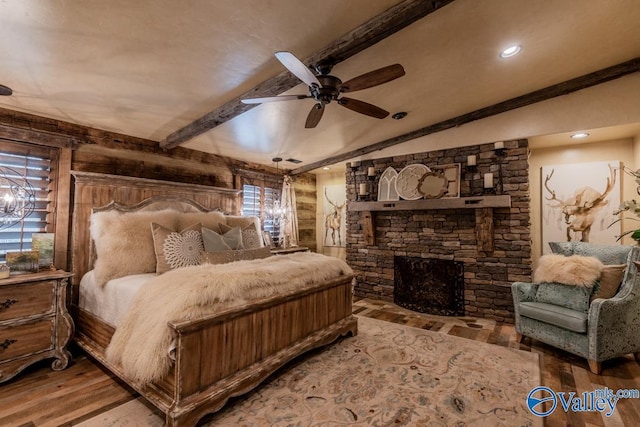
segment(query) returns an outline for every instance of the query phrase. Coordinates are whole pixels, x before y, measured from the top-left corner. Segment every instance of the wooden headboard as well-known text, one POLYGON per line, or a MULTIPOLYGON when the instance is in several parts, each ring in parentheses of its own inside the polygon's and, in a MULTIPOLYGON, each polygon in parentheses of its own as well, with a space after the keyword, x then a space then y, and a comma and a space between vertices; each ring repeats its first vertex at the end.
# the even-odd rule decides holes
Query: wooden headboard
MULTIPOLYGON (((89 229, 90 216, 93 211, 110 210, 115 209, 123 211, 160 209, 171 207, 188 212, 220 210, 228 214, 239 215, 241 211, 241 190, 229 189, 199 185, 85 172, 71 171, 74 178, 74 198, 72 222, 71 267, 73 273, 72 284, 77 287, 81 278, 88 270, 93 252, 89 229)), ((78 293, 72 292, 72 298, 76 297, 78 293)))

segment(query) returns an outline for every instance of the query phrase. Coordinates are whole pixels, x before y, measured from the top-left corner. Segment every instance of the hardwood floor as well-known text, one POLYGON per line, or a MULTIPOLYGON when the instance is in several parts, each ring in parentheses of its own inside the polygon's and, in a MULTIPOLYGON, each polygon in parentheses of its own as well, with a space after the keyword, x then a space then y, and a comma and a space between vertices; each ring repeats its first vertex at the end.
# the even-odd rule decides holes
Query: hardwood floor
MULTIPOLYGON (((136 398, 136 394, 93 361, 78 351, 74 351, 74 361, 65 371, 56 372, 51 370, 47 361, 33 365, 11 381, 0 385, 0 426, 71 426, 87 420, 114 407, 136 398)), ((589 372, 586 360, 526 338, 520 345, 515 340, 515 331, 512 325, 497 324, 489 320, 466 317, 456 318, 427 315, 410 311, 386 302, 365 299, 354 302, 354 313, 359 315, 449 334, 496 345, 534 352, 541 356, 541 384, 557 391, 582 393, 606 387, 613 390, 640 388, 640 365, 630 356, 603 363, 603 374, 598 376, 589 372)), ((557 409, 553 414, 545 419, 545 426, 640 426, 640 399, 620 399, 611 418, 596 412, 566 412, 557 409)), ((133 419, 131 425, 138 425, 133 419)))

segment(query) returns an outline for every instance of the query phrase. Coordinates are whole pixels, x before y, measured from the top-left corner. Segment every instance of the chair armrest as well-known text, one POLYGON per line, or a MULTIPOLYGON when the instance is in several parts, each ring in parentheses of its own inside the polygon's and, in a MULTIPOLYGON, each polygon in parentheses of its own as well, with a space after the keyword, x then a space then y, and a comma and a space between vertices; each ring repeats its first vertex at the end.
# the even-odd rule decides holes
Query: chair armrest
POLYGON ((617 296, 607 299, 595 299, 591 304, 588 315, 588 334, 590 338, 589 349, 590 358, 598 361, 628 353, 640 352, 640 335, 638 331, 640 327, 640 296, 636 290, 621 296, 617 296))
POLYGON ((529 283, 523 282, 514 282, 512 285, 512 292, 514 300, 514 304, 517 304, 519 302, 530 301, 534 301, 536 293, 538 288, 538 284, 529 283))

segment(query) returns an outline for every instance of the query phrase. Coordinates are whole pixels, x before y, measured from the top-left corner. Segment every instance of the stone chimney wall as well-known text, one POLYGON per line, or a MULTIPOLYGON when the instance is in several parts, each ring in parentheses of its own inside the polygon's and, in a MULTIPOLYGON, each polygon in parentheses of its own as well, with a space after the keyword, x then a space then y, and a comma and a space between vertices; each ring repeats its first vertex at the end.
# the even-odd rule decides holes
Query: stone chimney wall
POLYGON ((410 164, 419 163, 429 166, 461 163, 460 197, 482 196, 483 174, 491 171, 497 179, 497 194, 511 195, 511 208, 494 208, 494 250, 490 252, 481 250, 476 237, 476 209, 454 209, 375 212, 375 246, 368 245, 362 230, 362 213, 347 209, 347 262, 357 272, 356 296, 393 301, 394 274, 393 255, 456 260, 464 262, 465 292, 465 311, 467 315, 509 323, 514 322, 511 283, 517 281, 531 281, 530 203, 528 173, 528 142, 524 140, 505 141, 505 157, 496 156, 493 143, 364 161, 353 172, 347 167, 347 198, 350 204, 356 202, 358 185, 367 181, 367 167, 375 167, 377 178, 373 186, 373 194, 377 195, 377 181, 387 167, 392 167, 398 171, 410 164), (478 171, 473 174, 465 170, 468 155, 476 155, 478 171))

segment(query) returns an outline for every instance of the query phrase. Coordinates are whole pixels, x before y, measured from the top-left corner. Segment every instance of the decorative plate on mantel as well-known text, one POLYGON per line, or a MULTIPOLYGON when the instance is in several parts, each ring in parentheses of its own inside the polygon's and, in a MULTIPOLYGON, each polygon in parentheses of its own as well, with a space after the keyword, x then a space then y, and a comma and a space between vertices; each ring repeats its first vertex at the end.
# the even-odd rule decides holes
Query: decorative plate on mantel
POLYGON ((406 200, 417 200, 422 198, 423 196, 418 189, 420 181, 424 175, 432 171, 428 167, 422 164, 411 164, 402 169, 398 174, 395 185, 397 194, 402 198, 406 200))

